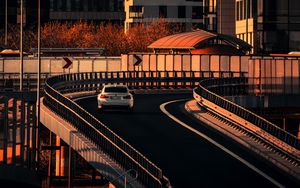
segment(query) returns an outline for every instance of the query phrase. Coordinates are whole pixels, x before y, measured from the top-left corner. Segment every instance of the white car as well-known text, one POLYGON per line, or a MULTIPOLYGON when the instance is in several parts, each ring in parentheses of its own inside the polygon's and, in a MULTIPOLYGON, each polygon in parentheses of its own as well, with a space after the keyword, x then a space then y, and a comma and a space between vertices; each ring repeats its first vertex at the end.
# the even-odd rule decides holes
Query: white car
POLYGON ((133 94, 131 93, 126 85, 104 85, 104 86, 101 91, 97 98, 98 104, 98 110, 100 111, 101 109, 110 108, 124 108, 132 112, 133 110, 134 105, 134 101, 133 94))

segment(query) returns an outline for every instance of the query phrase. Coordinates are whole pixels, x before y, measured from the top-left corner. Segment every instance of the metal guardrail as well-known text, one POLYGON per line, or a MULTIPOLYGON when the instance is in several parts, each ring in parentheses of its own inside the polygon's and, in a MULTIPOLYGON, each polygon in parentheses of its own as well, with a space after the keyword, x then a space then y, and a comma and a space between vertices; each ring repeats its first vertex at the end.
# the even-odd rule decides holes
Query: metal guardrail
MULTIPOLYGON (((157 88, 162 87, 168 88, 169 87, 173 88, 190 86, 193 87, 194 82, 200 80, 191 80, 191 78, 195 78, 228 77, 234 74, 238 74, 241 72, 219 71, 176 71, 163 71, 159 72, 155 71, 131 71, 126 72, 98 72, 80 73, 68 74, 68 81, 71 81, 75 79, 81 83, 81 87, 78 83, 76 83, 78 91, 88 87, 91 90, 98 89, 100 85, 99 84, 99 79, 101 79, 101 83, 111 83, 115 82, 120 83, 126 83, 131 87, 157 88), (93 84, 93 88, 90 87, 90 82, 97 83, 93 84), (128 80, 124 82, 124 78, 128 80)), ((0 73, 0 91, 19 91, 20 79, 20 73, 0 73)), ((23 73, 23 91, 36 91, 37 87, 37 73, 23 73)), ((46 79, 52 76, 61 75, 61 73, 41 73, 41 89, 43 88, 46 79)), ((64 92, 73 91, 74 87, 67 87, 71 84, 67 84, 64 92)))
POLYGON ((52 77, 46 80, 45 87, 44 103, 47 106, 60 116, 69 122, 84 134, 102 150, 109 155, 125 169, 134 169, 138 174, 137 180, 147 187, 163 187, 169 183, 167 179, 163 175, 163 171, 135 149, 106 126, 70 99, 63 95, 63 93, 97 90, 102 84, 109 83, 121 83, 126 84, 133 88, 142 87, 146 88, 151 87, 167 88, 174 87, 194 87, 197 82, 205 76, 217 76, 221 77, 226 76, 232 76, 233 72, 201 72, 180 71, 176 72, 103 72, 66 74, 52 77))
MULTIPOLYGON (((248 82, 248 78, 242 78, 232 78, 212 79, 208 79, 200 81, 199 85, 194 91, 197 95, 225 109, 246 120, 257 126, 265 131, 278 138, 289 145, 299 150, 300 148, 300 140, 295 136, 291 134, 272 123, 250 111, 222 97, 218 94, 230 93, 237 94, 241 93, 237 91, 242 88, 246 88, 248 82), (226 86, 232 85, 235 87, 223 87, 226 86), (217 88, 222 88, 220 90, 217 88), (227 91, 231 90, 231 92, 227 91)), ((246 89, 241 89, 244 90, 246 89)))
MULTIPOLYGON (((0 91, 19 91, 20 85, 20 74, 18 73, 0 73, 0 91)), ((23 90, 26 91, 36 91, 37 89, 37 81, 38 77, 37 73, 24 73, 23 76, 23 90)), ((41 79, 42 87, 43 87, 45 80, 51 75, 48 73, 42 73, 41 75, 41 79)))

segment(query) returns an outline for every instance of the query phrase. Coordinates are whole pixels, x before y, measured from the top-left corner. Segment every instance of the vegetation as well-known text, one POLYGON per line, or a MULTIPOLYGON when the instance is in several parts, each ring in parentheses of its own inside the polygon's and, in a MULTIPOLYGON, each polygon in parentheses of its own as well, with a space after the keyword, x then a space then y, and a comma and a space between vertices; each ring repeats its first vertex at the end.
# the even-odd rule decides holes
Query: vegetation
MULTIPOLYGON (((124 33, 123 26, 114 25, 109 23, 105 24, 97 24, 80 21, 75 23, 67 23, 51 22, 44 25, 41 30, 42 41, 41 46, 45 48, 106 48, 106 54, 110 56, 116 56, 130 52, 141 52, 150 51, 146 47, 159 38, 179 32, 179 27, 173 26, 161 19, 146 25, 141 24, 133 26, 127 33, 124 33)), ((32 48, 37 48, 37 33, 36 29, 28 28, 24 30, 24 41, 23 45, 24 51, 28 51, 32 48)), ((20 43, 20 25, 8 25, 8 43, 10 47, 19 49, 20 43)), ((4 44, 4 31, 0 30, 0 44, 4 44)))

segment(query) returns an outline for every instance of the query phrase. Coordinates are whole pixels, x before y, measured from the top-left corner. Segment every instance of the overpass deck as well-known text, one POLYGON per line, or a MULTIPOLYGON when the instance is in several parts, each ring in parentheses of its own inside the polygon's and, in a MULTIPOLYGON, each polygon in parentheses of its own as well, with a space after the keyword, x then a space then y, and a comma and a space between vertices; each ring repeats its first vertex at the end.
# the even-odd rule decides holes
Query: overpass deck
POLYGON ((253 135, 248 132, 249 130, 269 141, 276 144, 279 147, 288 150, 296 156, 300 156, 300 151, 287 145, 287 144, 271 135, 265 131, 261 130, 257 130, 257 126, 247 125, 248 131, 243 130, 239 126, 235 126, 227 121, 217 116, 205 109, 198 105, 198 104, 194 99, 186 103, 185 108, 191 116, 201 121, 236 141, 260 156, 286 172, 291 175, 296 179, 300 180, 300 166, 296 161, 286 158, 276 151, 271 147, 260 139, 253 135))

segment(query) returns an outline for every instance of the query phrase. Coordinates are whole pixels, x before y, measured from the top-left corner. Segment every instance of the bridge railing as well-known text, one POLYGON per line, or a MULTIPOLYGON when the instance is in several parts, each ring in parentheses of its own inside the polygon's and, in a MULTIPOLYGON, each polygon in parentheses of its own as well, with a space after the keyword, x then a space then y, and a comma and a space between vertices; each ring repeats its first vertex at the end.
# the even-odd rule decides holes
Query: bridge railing
MULTIPOLYGON (((83 73, 68 74, 51 77, 45 82, 45 88, 44 103, 47 106, 60 116, 77 128, 82 133, 93 142, 126 170, 133 169, 138 173, 137 179, 144 185, 148 187, 161 187, 167 182, 165 177, 163 175, 162 170, 144 156, 97 119, 70 99, 62 94, 81 91, 89 91, 99 89, 104 83, 121 83, 129 85, 129 87, 135 88, 144 87, 144 88, 151 87, 167 88, 174 87, 194 87, 202 77, 204 72, 177 71, 179 72, 105 72, 83 73)), ((220 77, 229 76, 233 74, 232 72, 206 72, 208 75, 220 77)))
POLYGON ((299 150, 300 148, 300 142, 298 138, 265 119, 250 111, 232 102, 217 94, 217 93, 224 94, 228 93, 234 94, 237 90, 236 94, 240 93, 242 87, 242 92, 247 86, 248 78, 239 77, 239 78, 208 79, 200 81, 199 86, 194 89, 194 94, 200 98, 199 101, 203 98, 225 109, 255 125, 274 136, 278 138, 289 145, 299 150), (233 85, 235 87, 229 87, 233 85))
MULTIPOLYGON (((20 85, 20 74, 18 73, 0 73, 0 91, 19 91, 20 85)), ((37 89, 37 82, 38 74, 36 73, 23 73, 23 91, 33 91, 37 89)), ((41 81, 41 86, 43 87, 45 80, 51 75, 48 73, 43 73, 40 75, 41 81)))

